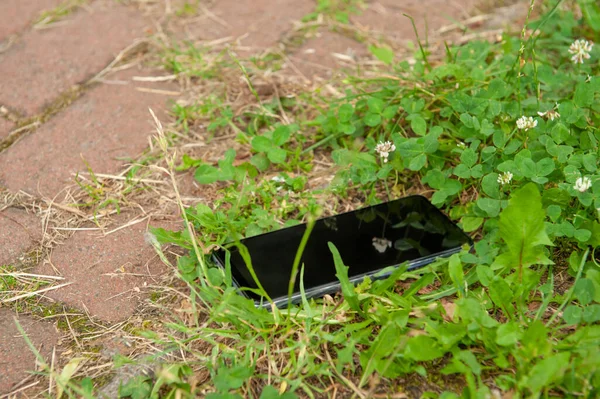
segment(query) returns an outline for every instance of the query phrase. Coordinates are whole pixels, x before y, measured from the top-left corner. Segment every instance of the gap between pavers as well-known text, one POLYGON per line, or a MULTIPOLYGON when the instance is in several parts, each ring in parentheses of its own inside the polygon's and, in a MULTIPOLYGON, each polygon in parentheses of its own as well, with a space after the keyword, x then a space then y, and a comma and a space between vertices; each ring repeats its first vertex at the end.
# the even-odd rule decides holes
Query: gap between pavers
POLYGON ((184 38, 194 40, 204 40, 209 41, 227 37, 241 38, 241 45, 250 48, 250 53, 257 53, 275 45, 283 34, 293 28, 293 21, 297 21, 315 9, 315 4, 314 0, 219 0, 200 18, 196 18, 190 23, 186 24, 184 38))
MULTIPOLYGON (((175 94, 176 84, 161 82, 154 83, 133 81, 134 76, 149 76, 150 72, 133 68, 105 77, 109 83, 103 83, 93 88, 60 113, 29 135, 17 142, 0 154, 0 186, 4 186, 14 192, 22 190, 36 196, 44 196, 52 198, 67 185, 74 185, 74 173, 87 171, 86 162, 95 173, 117 173, 124 163, 123 158, 135 159, 147 146, 149 136, 155 133, 154 124, 148 108, 152 108, 163 123, 168 100, 177 98, 169 94, 175 94)), ((151 73, 158 76, 166 75, 165 71, 151 73)))
POLYGON ((15 208, 8 208, 0 211, 0 266, 7 265, 20 260, 19 257, 32 248, 42 239, 42 226, 41 221, 35 216, 23 210, 15 208))
POLYGON ((29 316, 19 315, 8 309, 0 308, 0 395, 10 393, 15 388, 15 384, 18 384, 28 376, 28 371, 36 371, 36 359, 34 354, 28 346, 24 338, 18 330, 14 320, 15 315, 28 337, 49 365, 53 349, 58 343, 60 335, 52 322, 37 320, 29 316))
MULTIPOLYGON (((133 314, 140 300, 146 293, 147 285, 157 284, 160 275, 166 271, 165 266, 145 237, 149 225, 154 227, 173 228, 178 224, 157 221, 149 222, 147 218, 139 222, 103 236, 101 231, 78 231, 52 252, 49 261, 36 268, 36 272, 43 274, 54 274, 57 270, 69 285, 47 293, 46 297, 85 311, 103 321, 112 323, 125 320, 133 314)), ((109 232, 139 219, 130 214, 121 214, 105 231, 109 232)), ((85 227, 95 227, 91 224, 85 227)))
POLYGON ((36 21, 42 11, 54 8, 63 2, 63 0, 2 0, 0 3, 0 43, 9 36, 16 34, 25 29, 36 21))
POLYGON ((114 1, 99 1, 64 18, 60 23, 46 29, 29 31, 13 44, 7 52, 0 54, 0 104, 29 116, 40 113, 47 104, 74 85, 86 81, 107 66, 120 51, 133 43, 135 39, 145 36, 144 27, 148 24, 135 10, 119 5, 114 1))

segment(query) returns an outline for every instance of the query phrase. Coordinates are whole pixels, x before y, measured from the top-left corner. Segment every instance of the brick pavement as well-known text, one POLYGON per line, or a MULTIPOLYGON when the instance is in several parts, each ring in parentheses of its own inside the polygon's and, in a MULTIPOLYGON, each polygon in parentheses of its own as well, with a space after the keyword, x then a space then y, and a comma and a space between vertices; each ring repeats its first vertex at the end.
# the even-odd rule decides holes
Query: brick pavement
POLYGON ((37 18, 43 10, 50 9, 60 4, 62 0, 2 0, 0 19, 0 42, 9 38, 7 36, 18 34, 23 30, 37 18))
POLYGON ((0 53, 0 104, 23 115, 30 116, 41 112, 46 105, 75 84, 82 83, 106 67, 122 49, 131 44, 134 39, 144 37, 144 28, 146 24, 143 18, 133 11, 112 1, 95 3, 90 9, 82 9, 69 16, 61 24, 41 30, 32 30, 25 33, 4 53, 0 53))
POLYGON ((42 239, 42 226, 41 221, 35 216, 23 210, 15 208, 8 208, 0 212, 0 266, 17 261, 19 256, 35 246, 42 239))
POLYGON ((6 137, 15 126, 11 121, 5 119, 0 116, 0 140, 1 140, 6 137))
MULTIPOLYGON (((170 99, 180 89, 174 82, 141 82, 133 76, 164 76, 170 72, 154 69, 159 63, 141 67, 136 59, 123 61, 127 70, 108 75, 103 82, 91 85, 86 82, 107 67, 119 53, 157 29, 159 23, 169 24, 172 18, 185 28, 173 36, 198 40, 214 40, 227 35, 240 40, 245 57, 274 46, 282 48, 281 37, 295 32, 293 23, 316 9, 314 0, 221 0, 208 3, 193 18, 159 15, 144 12, 143 4, 152 4, 156 13, 169 9, 166 2, 87 0, 85 5, 44 29, 33 29, 32 23, 38 19, 41 11, 61 4, 63 0, 0 0, 0 105, 11 111, 16 123, 0 118, 0 166, 0 193, 27 192, 26 201, 39 201, 73 185, 73 173, 85 170, 84 159, 96 173, 118 173, 127 159, 135 158, 145 149, 153 128, 147 108, 152 107, 165 121, 170 99), (11 130, 33 120, 41 121, 41 125, 9 143, 6 138, 11 130), (78 84, 80 95, 73 103, 59 105, 61 97, 72 90, 78 84)), ((89 311, 91 316, 108 323, 124 320, 133 314, 143 294, 142 286, 164 270, 151 248, 144 241, 145 221, 104 236, 97 230, 76 231, 51 251, 34 271, 61 274, 70 285, 48 293, 46 298, 89 311)), ((351 17, 355 31, 381 33, 397 41, 413 40, 413 33, 402 12, 417 12, 417 24, 422 30, 425 14, 429 19, 430 30, 448 23, 447 16, 460 20, 464 12, 452 3, 439 0, 381 0, 370 3, 362 15, 351 17)), ((321 72, 339 66, 334 53, 369 57, 365 45, 346 34, 331 32, 325 29, 296 48, 286 50, 303 74, 327 76, 321 72)), ((0 211, 0 264, 18 265, 19 257, 40 245, 41 238, 41 218, 14 207, 0 211)), ((13 328, 12 311, 2 308, 0 312, 0 336, 10 338, 0 340, 0 395, 10 390, 35 367, 34 360, 13 328)), ((20 315, 18 319, 27 325, 35 344, 41 346, 45 355, 58 340, 51 324, 20 315)), ((109 230, 140 216, 140 212, 131 209, 108 225, 109 230)), ((196 187, 191 194, 200 195, 196 187)), ((95 228, 91 223, 82 227, 95 228)))
POLYGON ((0 184, 15 192, 22 190, 32 194, 51 198, 58 194, 63 188, 74 185, 74 173, 87 171, 86 162, 95 172, 108 173, 117 173, 123 164, 123 159, 135 159, 147 146, 147 139, 155 130, 148 108, 155 109, 159 117, 164 120, 164 109, 169 96, 155 92, 139 91, 146 89, 172 91, 176 88, 173 84, 157 83, 145 83, 133 81, 133 77, 148 75, 148 71, 139 71, 131 69, 105 78, 111 83, 102 83, 92 88, 69 106, 38 129, 35 134, 29 135, 16 143, 7 151, 0 153, 0 184))
POLYGON ((0 395, 10 391, 27 376, 30 371, 35 370, 35 356, 28 346, 25 340, 17 328, 14 320, 15 316, 31 342, 49 364, 53 349, 57 344, 60 335, 52 323, 47 321, 39 321, 27 316, 19 315, 7 309, 0 308, 0 353, 0 395))

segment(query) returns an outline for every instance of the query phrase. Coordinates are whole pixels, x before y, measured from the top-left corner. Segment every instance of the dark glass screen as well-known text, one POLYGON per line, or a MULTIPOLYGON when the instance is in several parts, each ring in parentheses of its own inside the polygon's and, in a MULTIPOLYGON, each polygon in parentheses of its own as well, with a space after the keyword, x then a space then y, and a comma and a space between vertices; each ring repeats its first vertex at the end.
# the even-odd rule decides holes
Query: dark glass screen
MULTIPOLYGON (((424 197, 412 196, 319 220, 315 224, 302 257, 301 265, 304 264, 304 285, 306 290, 337 281, 334 262, 327 242, 332 242, 339 251, 345 265, 349 266, 349 278, 410 261, 428 258, 457 248, 471 241, 464 233, 424 197)), ((254 269, 263 287, 272 298, 287 296, 287 289, 295 256, 306 227, 304 224, 248 238, 241 241, 248 249, 254 269)), ((232 276, 241 287, 257 288, 243 260, 236 247, 230 247, 232 276)), ((215 254, 224 266, 225 253, 222 249, 215 254)), ((246 292, 252 299, 261 299, 251 292, 246 292)), ((294 291, 299 291, 299 273, 294 291)))

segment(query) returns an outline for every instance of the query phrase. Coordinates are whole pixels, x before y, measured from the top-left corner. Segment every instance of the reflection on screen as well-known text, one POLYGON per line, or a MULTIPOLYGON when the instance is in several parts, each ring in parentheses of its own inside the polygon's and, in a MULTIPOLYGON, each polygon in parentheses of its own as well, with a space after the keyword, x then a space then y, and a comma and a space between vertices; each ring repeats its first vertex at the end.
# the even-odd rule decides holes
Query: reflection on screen
MULTIPOLYGON (((386 267, 429 257, 457 248, 469 242, 469 238, 443 214, 423 197, 413 196, 356 211, 318 220, 315 225, 302 257, 304 268, 304 285, 306 289, 337 281, 332 255, 328 247, 328 242, 332 242, 339 251, 344 262, 349 268, 349 277, 376 271, 386 267)), ((300 225, 245 239, 241 242, 248 248, 256 274, 267 293, 273 298, 286 296, 294 258, 307 225, 300 225)), ((257 288, 242 258, 236 248, 231 247, 232 275, 241 287, 257 288)), ((224 262, 224 251, 216 254, 224 262)), ((247 292, 254 299, 260 299, 257 295, 247 292)), ((294 290, 298 291, 299 275, 294 290)))

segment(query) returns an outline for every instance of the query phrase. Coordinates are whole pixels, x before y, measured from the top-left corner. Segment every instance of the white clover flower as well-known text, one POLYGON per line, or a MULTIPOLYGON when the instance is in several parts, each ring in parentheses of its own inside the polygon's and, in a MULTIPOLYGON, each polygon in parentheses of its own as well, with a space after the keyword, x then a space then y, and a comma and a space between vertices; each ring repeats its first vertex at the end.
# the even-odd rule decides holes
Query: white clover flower
POLYGON ((591 179, 588 177, 581 177, 576 180, 574 187, 574 189, 580 192, 585 192, 591 187, 592 183, 591 179))
POLYGON ((499 184, 504 185, 508 184, 512 181, 513 175, 511 172, 507 171, 502 174, 499 175, 497 179, 497 181, 499 184))
POLYGON ((538 112, 538 114, 539 116, 549 120, 554 121, 554 119, 556 119, 560 118, 560 115, 556 110, 552 109, 545 112, 538 112))
POLYGON ((382 142, 378 143, 375 149, 375 150, 383 160, 384 163, 387 163, 388 161, 389 154, 394 151, 395 151, 396 148, 394 144, 390 141, 385 141, 387 142, 382 142))
POLYGON ((373 247, 380 253, 384 253, 387 249, 392 247, 392 242, 389 240, 385 238, 373 237, 372 242, 373 247))
POLYGON ((593 42, 582 39, 579 39, 572 43, 569 48, 568 52, 572 55, 571 59, 573 63, 577 64, 578 63, 583 64, 584 59, 590 59, 590 53, 594 44, 593 42))
POLYGON ((522 116, 522 117, 517 120, 516 124, 519 129, 527 131, 528 130, 536 127, 538 122, 531 117, 522 116))

